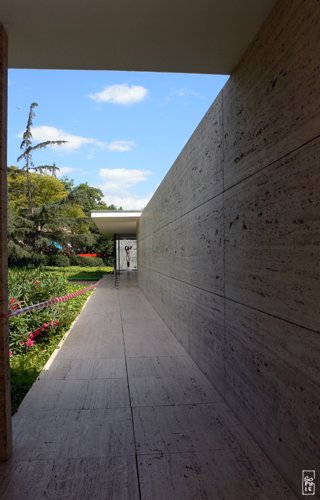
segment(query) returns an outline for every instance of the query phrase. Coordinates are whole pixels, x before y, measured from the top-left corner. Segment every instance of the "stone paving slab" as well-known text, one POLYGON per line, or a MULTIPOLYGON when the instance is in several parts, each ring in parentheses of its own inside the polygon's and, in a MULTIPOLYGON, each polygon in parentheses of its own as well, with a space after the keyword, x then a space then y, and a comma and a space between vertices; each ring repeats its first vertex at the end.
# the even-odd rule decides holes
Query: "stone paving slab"
POLYGON ((30 391, 28 396, 22 403, 19 409, 19 413, 23 411, 27 412, 31 411, 35 408, 40 411, 51 410, 82 409, 105 409, 112 408, 129 407, 129 395, 127 381, 125 378, 108 378, 106 379, 98 379, 84 380, 70 379, 62 380, 48 379, 34 386, 30 391))
POLYGON ((134 338, 128 339, 126 336, 126 352, 128 357, 142 357, 149 356, 153 357, 158 356, 185 356, 186 352, 182 346, 177 340, 173 338, 169 340, 163 339, 161 333, 158 338, 150 336, 145 335, 138 338, 134 338))
POLYGON ((139 492, 136 467, 136 461, 134 455, 124 457, 108 457, 92 458, 45 460, 25 461, 14 462, 11 467, 7 469, 5 474, 1 475, 1 464, 0 467, 0 500, 107 500, 111 499, 118 500, 139 500, 139 492))
POLYGON ((88 339, 83 340, 79 337, 71 338, 67 340, 57 356, 58 359, 71 359, 104 358, 113 358, 124 357, 124 348, 122 338, 115 336, 110 336, 97 343, 97 339, 92 336, 88 339))
POLYGON ((296 499, 281 477, 275 470, 271 471, 268 459, 257 449, 251 449, 250 454, 244 453, 239 448, 204 452, 149 455, 140 455, 138 460, 141 494, 142 500, 201 500, 236 500, 292 500, 296 499))
POLYGON ((120 290, 114 290, 112 279, 104 280, 88 301, 67 338, 25 398, 13 420, 14 448, 12 459, 0 465, 0 500, 36 500, 40 499, 73 500, 214 500, 254 499, 271 500, 294 498, 285 483, 187 353, 136 286, 136 274, 121 275, 120 290))
POLYGON ((105 457, 131 455, 135 453, 131 414, 130 408, 125 408, 89 410, 69 410, 39 411, 34 408, 33 412, 22 412, 18 418, 14 418, 14 460, 28 460, 41 459, 105 457))
POLYGON ((88 383, 84 405, 85 409, 113 408, 130 407, 129 395, 127 381, 126 379, 97 379, 93 380, 89 380, 88 383))
POLYGON ((163 453, 204 451, 220 449, 230 449, 241 446, 250 447, 251 440, 248 434, 240 424, 225 404, 221 403, 167 406, 135 407, 133 411, 136 441, 139 454, 163 452, 163 453))
POLYGON ((139 357, 127 359, 130 387, 131 403, 133 407, 138 406, 166 405, 196 403, 205 403, 221 401, 221 397, 202 373, 189 356, 169 357, 139 357))
POLYGON ((49 369, 41 373, 40 378, 44 377, 52 379, 70 379, 83 380, 94 379, 117 378, 127 378, 125 360, 124 358, 85 358, 83 359, 55 359, 52 363, 49 369))

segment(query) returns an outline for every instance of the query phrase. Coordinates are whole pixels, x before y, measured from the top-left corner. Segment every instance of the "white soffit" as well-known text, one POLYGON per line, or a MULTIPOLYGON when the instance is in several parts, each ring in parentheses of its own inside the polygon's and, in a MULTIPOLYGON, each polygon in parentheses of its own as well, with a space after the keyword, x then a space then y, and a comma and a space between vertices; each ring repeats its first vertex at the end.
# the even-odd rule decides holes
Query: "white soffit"
POLYGON ((9 68, 58 69, 98 69, 225 74, 230 74, 276 2, 274 0, 90 0, 0 0, 0 20, 8 34, 9 42, 9 68))
POLYGON ((141 215, 141 211, 91 211, 91 217, 97 226, 102 235, 106 237, 110 237, 114 234, 125 234, 136 235, 137 229, 137 223, 141 215))

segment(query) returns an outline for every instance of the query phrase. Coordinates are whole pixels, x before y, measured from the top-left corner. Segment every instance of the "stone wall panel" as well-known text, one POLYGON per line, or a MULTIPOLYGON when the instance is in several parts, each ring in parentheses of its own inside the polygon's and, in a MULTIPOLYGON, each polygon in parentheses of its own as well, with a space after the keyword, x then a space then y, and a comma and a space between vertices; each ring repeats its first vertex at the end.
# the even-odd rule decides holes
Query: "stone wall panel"
POLYGON ((279 2, 265 25, 224 88, 223 108, 224 112, 223 119, 225 140, 224 145, 224 153, 225 169, 224 173, 225 189, 231 186, 275 161, 319 135, 320 125, 320 82, 319 78, 320 38, 320 26, 319 5, 317 1, 284 0, 279 2))
POLYGON ((320 410, 320 403, 318 359, 320 354, 319 335, 308 330, 247 307, 225 300, 225 391, 226 397, 233 407, 241 409, 241 418, 245 420, 249 414, 254 424, 253 434, 259 427, 264 433, 263 443, 271 457, 275 447, 282 457, 279 463, 284 476, 289 463, 289 470, 298 470, 306 464, 318 463, 320 459, 317 432, 320 410))
POLYGON ((296 493, 301 492, 301 470, 320 464, 318 428, 320 417, 320 256, 320 78, 320 9, 317 0, 280 0, 218 97, 186 145, 143 213, 141 219, 140 245, 150 248, 150 240, 159 249, 147 260, 138 283, 173 332, 279 470, 296 493))
POLYGON ((316 140, 282 159, 225 193, 226 281, 226 297, 315 330, 320 331, 320 271, 319 248, 320 213, 320 171, 318 167, 320 152, 320 141, 316 140))
POLYGON ((191 327, 190 332, 190 354, 202 371, 221 394, 224 394, 224 329, 224 299, 212 293, 194 288, 190 323, 191 327))

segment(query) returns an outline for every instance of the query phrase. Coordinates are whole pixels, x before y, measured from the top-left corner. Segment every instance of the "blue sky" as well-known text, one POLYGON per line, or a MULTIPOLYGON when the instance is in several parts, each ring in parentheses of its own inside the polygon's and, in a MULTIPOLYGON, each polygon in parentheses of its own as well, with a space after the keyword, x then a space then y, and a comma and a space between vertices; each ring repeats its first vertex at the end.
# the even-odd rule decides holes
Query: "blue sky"
POLYGON ((227 80, 227 76, 100 71, 9 70, 9 83, 8 165, 16 165, 22 133, 25 128, 30 105, 34 101, 38 103, 33 131, 34 143, 50 140, 64 139, 69 141, 66 145, 35 152, 33 157, 35 165, 56 163, 61 169, 60 175, 66 175, 77 183, 84 182, 102 189, 107 203, 113 203, 126 209, 140 209, 145 206, 207 110, 227 80))

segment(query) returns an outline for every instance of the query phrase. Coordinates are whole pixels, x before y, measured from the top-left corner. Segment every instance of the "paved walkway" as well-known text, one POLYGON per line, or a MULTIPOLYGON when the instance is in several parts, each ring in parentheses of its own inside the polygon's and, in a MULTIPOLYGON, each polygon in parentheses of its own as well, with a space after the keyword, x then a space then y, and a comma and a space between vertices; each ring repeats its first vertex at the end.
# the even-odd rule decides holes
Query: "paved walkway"
POLYGON ((135 274, 121 277, 119 290, 112 289, 112 280, 107 280, 94 292, 48 370, 43 372, 26 397, 13 419, 14 435, 14 452, 11 461, 0 465, 0 498, 11 500, 57 499, 62 500, 143 500, 258 499, 287 499, 295 498, 266 457, 256 445, 155 311, 136 286, 135 274))

